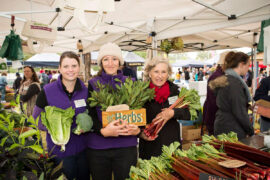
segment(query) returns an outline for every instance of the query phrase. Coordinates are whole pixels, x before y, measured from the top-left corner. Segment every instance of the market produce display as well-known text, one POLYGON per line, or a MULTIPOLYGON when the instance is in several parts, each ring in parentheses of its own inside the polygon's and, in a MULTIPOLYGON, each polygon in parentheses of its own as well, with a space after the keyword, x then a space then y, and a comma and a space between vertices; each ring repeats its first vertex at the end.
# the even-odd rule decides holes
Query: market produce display
POLYGON ((75 110, 71 107, 64 110, 60 108, 54 107, 56 106, 46 106, 45 108, 45 112, 41 112, 41 119, 42 123, 46 126, 54 144, 61 146, 61 151, 65 151, 65 144, 67 144, 70 138, 71 125, 73 121, 73 117, 75 114, 75 110))
MULTIPOLYGON (((191 116, 191 120, 196 120, 198 117, 197 111, 201 109, 200 98, 197 91, 193 89, 189 90, 188 89, 183 87, 180 92, 178 98, 175 102, 175 103, 170 106, 169 109, 178 108, 188 108, 191 116)), ((162 127, 163 121, 159 122, 160 123, 155 123, 155 119, 151 122, 153 123, 148 124, 144 130, 145 135, 153 139, 155 139, 156 138, 158 133, 162 127)))
POLYGON ((242 144, 238 141, 235 133, 230 133, 221 135, 217 138, 205 135, 203 138, 203 142, 197 145, 193 144, 189 150, 185 151, 180 150, 178 142, 173 143, 169 146, 163 146, 162 150, 163 152, 161 156, 157 157, 153 157, 149 160, 143 160, 139 159, 137 167, 132 166, 130 170, 130 180, 141 180, 145 179, 154 180, 169 180, 183 179, 187 180, 194 179, 198 179, 201 173, 218 176, 224 178, 257 180, 262 179, 270 179, 270 169, 268 163, 270 159, 270 154, 242 144), (254 161, 249 158, 253 156, 259 160, 254 161), (220 145, 219 149, 215 149, 216 145, 220 145), (238 149, 239 151, 231 151, 231 149, 238 149), (246 152, 250 155, 249 156, 241 153, 246 152), (262 156, 265 162, 260 163, 262 158, 262 156), (228 165, 227 162, 231 162, 233 163, 228 165))
POLYGON ((144 104, 148 101, 153 99, 154 97, 154 89, 149 89, 149 83, 151 82, 135 81, 133 82, 131 78, 127 78, 125 82, 123 83, 118 79, 117 78, 114 80, 120 83, 120 85, 116 84, 116 89, 109 85, 105 85, 101 84, 98 80, 97 85, 99 91, 92 91, 91 93, 91 97, 87 99, 90 103, 90 107, 100 106, 102 111, 106 111, 106 109, 110 106, 112 106, 122 104, 127 104, 129 107, 129 109, 138 109, 142 108, 144 104))

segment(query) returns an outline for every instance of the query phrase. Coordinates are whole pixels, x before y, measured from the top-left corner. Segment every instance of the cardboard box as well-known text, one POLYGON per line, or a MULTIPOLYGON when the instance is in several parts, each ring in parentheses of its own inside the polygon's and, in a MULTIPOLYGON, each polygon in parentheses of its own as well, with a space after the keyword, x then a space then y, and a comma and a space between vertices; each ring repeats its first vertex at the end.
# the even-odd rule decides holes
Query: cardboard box
POLYGON ((192 142, 188 141, 183 141, 182 144, 182 150, 188 150, 192 144, 192 142))
POLYGON ((200 139, 201 137, 201 128, 195 128, 195 126, 183 126, 182 129, 182 136, 183 140, 193 140, 200 139))
POLYGON ((270 118, 270 102, 265 100, 259 99, 261 100, 256 101, 256 103, 254 103, 258 106, 257 113, 258 114, 259 114, 265 117, 270 118))
POLYGON ((141 108, 141 109, 134 110, 130 110, 112 111, 108 112, 102 111, 102 123, 103 127, 105 127, 111 122, 115 120, 121 119, 121 120, 125 121, 130 124, 134 124, 140 126, 145 126, 146 124, 146 110, 145 108, 141 108))

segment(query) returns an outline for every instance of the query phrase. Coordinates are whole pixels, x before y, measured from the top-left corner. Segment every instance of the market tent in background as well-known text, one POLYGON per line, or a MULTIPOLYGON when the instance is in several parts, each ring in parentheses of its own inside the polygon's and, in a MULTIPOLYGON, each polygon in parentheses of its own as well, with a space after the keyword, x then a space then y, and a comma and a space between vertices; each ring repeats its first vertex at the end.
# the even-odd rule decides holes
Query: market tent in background
POLYGON ((37 67, 57 67, 59 66, 60 56, 58 54, 54 53, 40 53, 42 54, 37 54, 33 56, 24 62, 25 65, 29 65, 37 67))
MULTIPOLYGON (((77 17, 74 8, 75 1, 53 0, 11 0, 1 0, 0 25, 0 30, 1 34, 0 43, 4 40, 3 36, 9 34, 10 28, 10 15, 15 14, 15 23, 16 33, 21 34, 25 22, 33 20, 38 23, 42 23, 57 31, 57 36, 52 45, 45 46, 42 52, 55 52, 60 53, 67 50, 77 51, 77 41, 81 39, 85 52, 97 51, 101 45, 107 42, 114 42, 120 45, 123 50, 132 51, 136 51, 145 50, 152 47, 150 42, 146 42, 147 37, 158 40, 157 47, 159 51, 160 40, 177 37, 181 37, 184 43, 184 47, 183 51, 195 51, 221 49, 227 49, 241 47, 253 47, 254 41, 254 34, 260 33, 260 24, 262 20, 266 20, 270 18, 269 8, 270 4, 269 0, 207 0, 203 1, 199 0, 162 0, 158 1, 154 0, 133 0, 113 1, 109 9, 99 8, 92 6, 82 6, 86 9, 76 9, 84 11, 81 14, 83 18, 77 17), (56 11, 58 6, 62 11, 56 11), (84 26, 90 23, 92 26, 84 26), (74 4, 67 4, 70 2, 74 4)), ((27 36, 22 36, 23 40, 27 40, 27 36)), ((258 43, 258 34, 255 40, 258 43)), ((96 2, 102 3, 106 1, 97 1, 96 2)), ((93 1, 87 0, 89 4, 93 1)))
POLYGON ((123 57, 125 62, 126 62, 128 66, 143 66, 145 61, 145 59, 138 55, 133 52, 123 52, 123 57))

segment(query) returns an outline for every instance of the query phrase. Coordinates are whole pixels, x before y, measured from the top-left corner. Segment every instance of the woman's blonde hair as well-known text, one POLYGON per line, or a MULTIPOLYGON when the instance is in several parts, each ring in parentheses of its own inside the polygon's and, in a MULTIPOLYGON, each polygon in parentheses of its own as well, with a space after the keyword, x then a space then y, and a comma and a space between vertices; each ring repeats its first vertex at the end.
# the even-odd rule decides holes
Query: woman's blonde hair
POLYGON ((144 70, 144 81, 146 81, 150 80, 149 73, 157 64, 162 63, 167 64, 168 68, 168 73, 169 77, 171 76, 172 72, 172 68, 170 64, 168 59, 166 58, 161 57, 159 56, 155 56, 157 57, 153 57, 150 61, 149 59, 145 65, 144 70))

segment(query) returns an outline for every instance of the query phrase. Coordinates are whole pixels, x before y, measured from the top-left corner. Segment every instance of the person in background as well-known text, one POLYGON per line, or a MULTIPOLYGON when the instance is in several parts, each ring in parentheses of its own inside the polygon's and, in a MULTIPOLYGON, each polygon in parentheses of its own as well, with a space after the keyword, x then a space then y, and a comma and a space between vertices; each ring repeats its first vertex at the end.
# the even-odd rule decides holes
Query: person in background
POLYGON ((23 71, 24 69, 24 75, 19 91, 21 106, 21 110, 29 117, 31 114, 32 116, 33 111, 36 101, 37 96, 41 89, 40 87, 40 83, 36 73, 33 67, 29 66, 24 66, 23 71), (26 112, 23 106, 25 103, 27 104, 26 108, 26 112))
POLYGON ((45 75, 46 73, 48 77, 48 81, 49 83, 52 78, 52 74, 51 70, 45 70, 45 75))
POLYGON ((128 67, 126 62, 125 61, 122 69, 124 77, 125 76, 127 76, 135 79, 136 80, 137 80, 137 76, 135 72, 129 67, 128 67))
POLYGON ((185 68, 184 71, 185 81, 188 85, 189 84, 190 74, 189 70, 190 72, 189 68, 185 68))
POLYGON ((245 82, 242 78, 247 72, 249 68, 250 63, 249 56, 242 52, 235 52, 231 51, 226 55, 224 65, 225 71, 225 75, 219 77, 209 83, 210 89, 215 90, 216 96, 216 103, 218 108, 214 124, 214 135, 216 136, 223 133, 228 133, 232 131, 237 133, 238 139, 240 140, 254 134, 254 130, 249 118, 248 111, 248 104, 251 100, 251 96, 248 88, 245 82))
MULTIPOLYGON (((209 83, 213 80, 225 74, 222 66, 224 65, 224 59, 228 52, 224 52, 220 54, 220 58, 218 62, 216 63, 218 64, 215 71, 209 78, 207 84, 207 93, 205 102, 203 106, 203 124, 205 124, 209 135, 213 135, 214 133, 214 126, 215 116, 218 109, 217 105, 216 104, 216 97, 214 91, 209 87, 209 83)), ((202 127, 202 133, 203 131, 203 125, 202 127)))
POLYGON ((198 75, 198 81, 203 81, 204 74, 203 73, 203 68, 199 68, 198 75))
POLYGON ((253 74, 251 70, 249 69, 246 75, 245 76, 245 81, 248 87, 251 87, 252 85, 253 74))
POLYGON ((175 75, 175 79, 174 82, 176 83, 180 83, 180 80, 181 76, 178 70, 175 75))
MULTIPOLYGON (((102 127, 102 118, 100 106, 99 106, 89 108, 89 113, 94 121, 93 126, 94 132, 88 133, 88 155, 90 170, 93 180, 111 180, 113 173, 114 179, 123 180, 129 177, 130 166, 136 166, 137 160, 137 136, 140 132, 140 128, 138 126, 134 125, 119 124, 119 120, 113 121, 105 127, 102 127)), ((122 71, 117 69, 124 64, 120 47, 113 43, 107 43, 100 47, 97 63, 100 67, 100 70, 97 75, 88 82, 88 96, 91 97, 91 92, 100 90, 96 87, 97 82, 111 86, 116 89, 116 84, 121 85, 116 79, 125 82, 127 77, 123 75, 122 71)))
POLYGON ((199 75, 198 70, 196 67, 194 73, 193 71, 194 75, 193 73, 194 79, 193 77, 194 81, 198 81, 198 73, 199 75))
MULTIPOLYGON (((262 79, 255 93, 254 100, 257 101, 261 99, 265 100, 270 102, 270 76, 267 77, 262 79)), ((261 115, 260 124, 260 130, 261 132, 268 131, 270 128, 270 118, 269 118, 262 116, 261 115)))
MULTIPOLYGON (((82 81, 78 77, 80 69, 80 63, 79 58, 76 53, 69 51, 65 51, 60 57, 59 69, 61 73, 56 81, 45 86, 38 96, 32 117, 36 118, 44 111, 45 106, 54 106, 62 109, 66 109, 70 107, 75 108, 75 113, 71 127, 71 132, 76 126, 76 116, 81 113, 85 112, 86 108, 86 101, 88 93, 87 89, 82 81)), ((63 164, 62 171, 66 177, 70 180, 76 179, 77 180, 90 180, 90 175, 87 160, 85 139, 86 135, 83 134, 79 135, 70 132, 70 138, 67 144, 64 152, 62 152, 60 146, 56 146, 53 142, 49 133, 46 133, 46 140, 47 144, 48 152, 52 151, 52 155, 56 156, 54 159, 55 165, 58 165, 63 160, 63 164)), ((38 126, 40 130, 47 132, 47 129, 40 120, 38 126)))
POLYGON ((17 92, 19 90, 22 79, 19 72, 16 72, 16 78, 13 84, 13 89, 17 92))
POLYGON ((44 70, 40 70, 40 76, 41 88, 42 88, 47 84, 49 83, 49 78, 47 74, 46 74, 44 70))
POLYGON ((58 79, 59 74, 58 71, 54 70, 52 72, 52 79, 58 79))
POLYGON ((153 140, 147 137, 143 131, 140 135, 139 148, 139 157, 143 159, 149 159, 153 156, 158 156, 161 154, 163 145, 167 146, 176 141, 180 142, 180 127, 177 121, 178 119, 183 120, 190 120, 190 115, 189 111, 186 107, 182 109, 178 108, 169 109, 169 106, 173 104, 176 100, 179 94, 179 87, 175 84, 168 80, 172 73, 172 69, 170 65, 168 60, 160 57, 155 57, 146 64, 144 72, 145 80, 146 81, 150 80, 150 84, 149 88, 153 88, 155 91, 155 97, 153 101, 147 102, 144 106, 146 109, 147 124, 149 124, 153 121, 157 122, 163 121, 163 126, 159 133, 157 138, 153 140))
POLYGON ((7 80, 7 74, 8 73, 4 72, 2 74, 1 72, 0 82, 0 86, 1 98, 1 102, 5 102, 6 88, 7 83, 8 85, 7 80))

